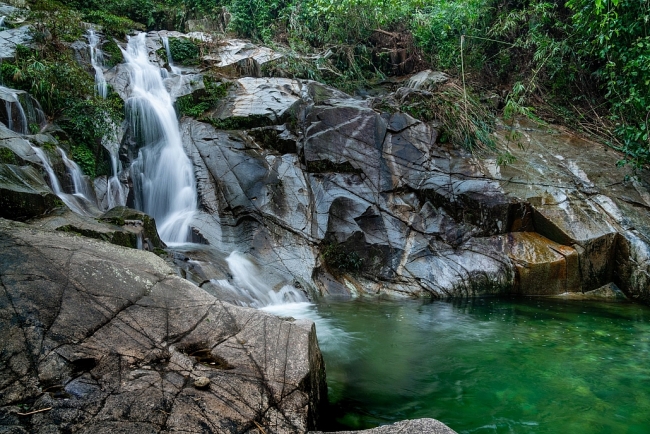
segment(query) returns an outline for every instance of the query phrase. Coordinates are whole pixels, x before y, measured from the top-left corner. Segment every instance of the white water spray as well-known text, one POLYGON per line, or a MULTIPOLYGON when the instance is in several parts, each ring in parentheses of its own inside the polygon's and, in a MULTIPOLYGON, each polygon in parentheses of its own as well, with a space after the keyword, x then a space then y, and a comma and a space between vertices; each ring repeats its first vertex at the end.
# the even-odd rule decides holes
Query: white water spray
POLYGON ((183 149, 178 122, 171 97, 166 90, 158 67, 149 62, 145 38, 146 34, 142 33, 129 39, 127 49, 124 53, 125 61, 131 71, 131 94, 127 102, 127 118, 136 141, 141 147, 138 156, 131 167, 137 207, 155 218, 161 238, 168 243, 180 243, 189 241, 191 236, 190 224, 193 218, 197 205, 197 195, 193 167, 183 149))
POLYGON ((100 39, 93 29, 88 29, 87 36, 90 52, 91 64, 95 71, 95 88, 98 95, 105 99, 108 93, 108 87, 103 72, 103 52, 99 47, 100 39))
POLYGON ((233 278, 234 286, 226 280, 216 280, 211 282, 233 293, 242 305, 253 307, 281 317, 292 317, 298 319, 309 319, 315 323, 321 348, 326 348, 331 351, 339 352, 344 356, 348 346, 355 339, 353 335, 335 326, 331 320, 320 315, 316 308, 301 291, 290 285, 283 286, 279 291, 275 291, 266 283, 262 274, 256 265, 241 253, 234 251, 226 259, 233 278))
POLYGON ((232 286, 223 281, 216 282, 227 289, 235 290, 245 305, 258 308, 294 303, 308 303, 306 296, 292 286, 286 285, 276 292, 264 281, 256 265, 242 254, 234 250, 226 259, 226 261, 233 276, 235 287, 232 286))

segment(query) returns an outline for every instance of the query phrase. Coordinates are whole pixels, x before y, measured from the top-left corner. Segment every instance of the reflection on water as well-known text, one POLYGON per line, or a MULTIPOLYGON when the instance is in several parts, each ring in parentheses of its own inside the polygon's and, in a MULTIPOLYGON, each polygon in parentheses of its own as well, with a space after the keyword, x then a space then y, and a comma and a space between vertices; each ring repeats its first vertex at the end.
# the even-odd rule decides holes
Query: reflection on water
POLYGON ((348 339, 339 346, 334 335, 324 339, 317 327, 325 359, 332 412, 333 427, 365 428, 404 419, 430 417, 439 419, 461 433, 650 433, 650 309, 639 305, 556 301, 533 299, 477 299, 463 302, 406 302, 366 301, 319 304, 318 317, 348 339))

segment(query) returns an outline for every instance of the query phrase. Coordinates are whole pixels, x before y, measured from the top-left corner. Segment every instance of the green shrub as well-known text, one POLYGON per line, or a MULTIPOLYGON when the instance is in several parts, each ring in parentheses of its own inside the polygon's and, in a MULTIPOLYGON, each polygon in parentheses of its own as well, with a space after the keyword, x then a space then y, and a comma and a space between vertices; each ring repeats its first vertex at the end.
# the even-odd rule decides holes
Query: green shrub
POLYGON ((182 38, 169 38, 169 45, 170 53, 174 62, 174 63, 186 65, 195 65, 199 63, 199 53, 200 51, 198 45, 190 39, 182 38))
POLYGON ((145 29, 143 25, 125 17, 121 17, 102 10, 89 10, 84 15, 85 20, 92 23, 100 25, 105 35, 109 38, 115 37, 116 38, 123 39, 131 30, 143 30, 145 29))
POLYGON ((329 268, 339 272, 347 272, 356 273, 360 272, 364 264, 364 261, 357 252, 347 250, 343 244, 333 242, 324 244, 321 253, 322 258, 329 268))
POLYGON ((93 178, 96 176, 96 171, 97 161, 95 156, 93 152, 84 144, 79 144, 81 145, 72 146, 72 158, 80 167, 83 173, 93 178))
POLYGON ((191 94, 180 97, 176 100, 176 108, 181 115, 185 115, 197 118, 201 117, 206 111, 216 107, 219 101, 226 95, 229 83, 224 83, 218 82, 210 76, 204 76, 203 80, 204 84, 204 89, 195 92, 191 94))

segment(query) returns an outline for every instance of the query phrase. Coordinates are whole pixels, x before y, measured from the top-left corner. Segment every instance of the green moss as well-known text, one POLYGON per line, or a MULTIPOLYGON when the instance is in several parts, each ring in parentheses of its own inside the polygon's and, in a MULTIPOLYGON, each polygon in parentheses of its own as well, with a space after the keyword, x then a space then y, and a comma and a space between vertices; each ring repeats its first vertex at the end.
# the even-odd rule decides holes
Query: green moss
POLYGON ((12 164, 17 165, 18 163, 18 158, 14 152, 7 148, 0 148, 0 163, 5 164, 12 164))

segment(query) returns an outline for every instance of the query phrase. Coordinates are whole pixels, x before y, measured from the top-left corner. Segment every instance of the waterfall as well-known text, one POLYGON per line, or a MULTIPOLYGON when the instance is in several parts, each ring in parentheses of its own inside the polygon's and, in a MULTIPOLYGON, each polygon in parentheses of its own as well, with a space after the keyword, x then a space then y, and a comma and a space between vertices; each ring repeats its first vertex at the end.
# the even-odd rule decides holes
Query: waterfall
POLYGON ((121 166, 117 154, 117 147, 110 148, 112 175, 107 181, 107 209, 110 209, 116 206, 124 206, 126 203, 127 195, 126 188, 120 181, 118 176, 121 171, 121 166))
POLYGON ((0 85, 0 95, 5 101, 5 115, 0 114, 7 127, 11 130, 21 134, 30 134, 30 123, 34 126, 40 127, 44 125, 46 120, 43 112, 37 101, 27 93, 6 87, 0 85))
MULTIPOLYGON (((94 206, 93 202, 85 196, 68 194, 62 190, 60 182, 53 169, 50 161, 43 149, 30 145, 32 149, 40 159, 47 174, 49 179, 49 183, 52 190, 72 211, 78 214, 88 216, 93 216, 97 213, 93 210, 94 206)), ((61 149, 58 150, 64 155, 65 155, 61 149)))
POLYGON ((89 202, 93 202, 92 189, 89 184, 87 179, 78 165, 74 161, 70 160, 62 149, 58 148, 65 166, 73 181, 74 193, 75 195, 80 196, 89 202))
POLYGON ((136 141, 140 147, 138 155, 131 166, 135 195, 136 207, 155 218, 161 238, 168 243, 179 243, 189 241, 191 234, 190 224, 197 206, 197 195, 193 167, 183 148, 177 119, 172 98, 165 88, 159 67, 149 62, 146 44, 146 34, 142 33, 129 39, 127 48, 124 52, 125 61, 131 72, 131 94, 126 103, 127 118, 136 141))
POLYGON ((0 30, 4 30, 7 29, 6 24, 5 25, 6 16, 0 16, 0 30))
POLYGON ((7 119, 7 127, 11 130, 21 134, 28 134, 28 119, 23 107, 17 94, 14 90, 0 85, 0 91, 3 95, 5 100, 5 107, 7 119), (14 108, 16 108, 16 117, 17 122, 14 122, 14 108))
POLYGON ((87 36, 90 52, 91 64, 95 71, 95 86, 97 94, 103 98, 107 98, 108 90, 107 83, 104 77, 103 70, 103 53, 99 47, 100 40, 99 38, 93 29, 88 29, 87 36))
MULTIPOLYGON (((172 73, 176 74, 180 74, 180 70, 176 67, 175 67, 173 63, 173 59, 170 48, 169 41, 168 37, 162 35, 161 40, 166 52, 167 58, 167 63, 169 66, 172 73)), ((167 77, 162 77, 165 78, 167 77)))

